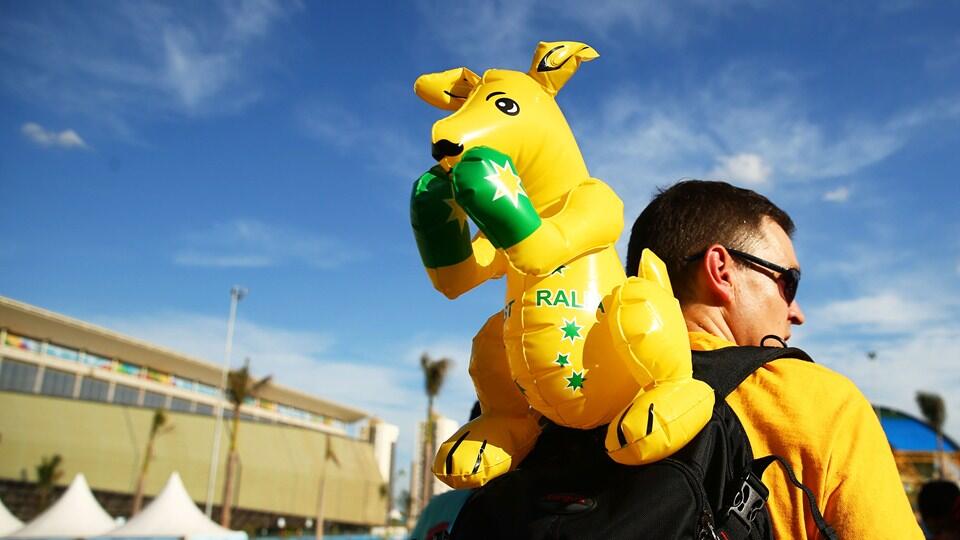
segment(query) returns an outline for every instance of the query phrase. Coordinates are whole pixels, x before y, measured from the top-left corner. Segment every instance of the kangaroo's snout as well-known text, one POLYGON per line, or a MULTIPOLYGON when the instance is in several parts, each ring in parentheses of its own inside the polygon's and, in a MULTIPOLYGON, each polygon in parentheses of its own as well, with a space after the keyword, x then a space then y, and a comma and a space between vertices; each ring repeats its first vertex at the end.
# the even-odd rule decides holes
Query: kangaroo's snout
POLYGON ((465 150, 462 144, 455 143, 445 139, 440 140, 432 143, 431 152, 432 157, 437 161, 439 161, 446 157, 458 156, 465 150))

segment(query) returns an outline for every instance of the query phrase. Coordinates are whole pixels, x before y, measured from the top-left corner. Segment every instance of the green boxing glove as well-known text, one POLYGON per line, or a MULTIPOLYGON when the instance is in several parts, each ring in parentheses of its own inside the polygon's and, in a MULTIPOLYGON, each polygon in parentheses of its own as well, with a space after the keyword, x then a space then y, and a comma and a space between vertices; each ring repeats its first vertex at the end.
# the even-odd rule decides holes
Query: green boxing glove
POLYGON ((455 201, 452 183, 446 172, 439 166, 435 166, 414 183, 411 198, 411 223, 422 261, 426 268, 435 268, 452 265, 466 260, 472 253, 469 228, 466 224, 467 216, 455 201))
POLYGON ((512 160, 507 155, 488 147, 473 147, 466 152, 459 163, 452 170, 455 199, 491 242, 498 248, 509 248, 532 234, 541 225, 541 220, 524 190, 512 160))

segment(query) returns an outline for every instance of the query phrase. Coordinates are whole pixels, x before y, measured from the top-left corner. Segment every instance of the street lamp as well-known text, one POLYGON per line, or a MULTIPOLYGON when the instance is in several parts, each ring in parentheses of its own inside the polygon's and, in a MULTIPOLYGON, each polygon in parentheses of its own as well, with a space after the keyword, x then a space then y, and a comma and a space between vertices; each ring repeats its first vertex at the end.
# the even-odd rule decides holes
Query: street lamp
POLYGON ((224 358, 221 380, 219 388, 222 395, 217 399, 215 429, 208 479, 205 513, 208 518, 212 517, 213 494, 216 481, 223 416, 223 399, 229 371, 235 322, 238 302, 248 294, 247 289, 235 285, 231 290, 231 299, 224 358))

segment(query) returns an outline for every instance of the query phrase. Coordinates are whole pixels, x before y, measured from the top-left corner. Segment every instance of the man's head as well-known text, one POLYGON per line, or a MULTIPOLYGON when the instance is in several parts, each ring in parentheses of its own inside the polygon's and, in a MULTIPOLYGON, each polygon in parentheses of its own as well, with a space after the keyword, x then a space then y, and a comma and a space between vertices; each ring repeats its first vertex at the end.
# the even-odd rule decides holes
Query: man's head
POLYGON ((960 488, 953 482, 942 480, 934 480, 923 485, 920 490, 917 501, 922 520, 931 533, 936 534, 949 531, 956 533, 960 527, 960 488))
POLYGON ((795 299, 788 303, 786 287, 789 277, 768 267, 799 268, 790 237, 795 227, 789 215, 762 195, 721 182, 690 180, 681 182, 659 192, 637 219, 632 230, 627 257, 627 274, 636 275, 642 250, 648 247, 665 262, 676 294, 682 305, 690 326, 721 334, 741 345, 758 345, 765 335, 775 335, 785 339, 790 337, 790 324, 803 324, 803 315, 795 299), (709 319, 691 321, 691 317, 709 319))

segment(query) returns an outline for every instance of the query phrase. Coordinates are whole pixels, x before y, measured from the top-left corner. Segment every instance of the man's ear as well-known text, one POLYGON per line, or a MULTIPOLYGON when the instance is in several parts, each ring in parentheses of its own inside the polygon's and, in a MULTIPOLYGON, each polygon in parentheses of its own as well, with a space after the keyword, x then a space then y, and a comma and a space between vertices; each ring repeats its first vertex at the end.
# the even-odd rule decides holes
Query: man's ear
POLYGON ((734 259, 721 244, 713 244, 706 249, 703 258, 699 261, 702 278, 698 281, 712 303, 722 305, 730 303, 733 299, 734 294, 733 281, 733 273, 734 259))
POLYGON ((414 86, 415 93, 422 99, 431 105, 446 110, 458 110, 466 100, 470 93, 480 81, 480 77, 466 67, 462 67, 441 72, 422 75, 416 79, 414 86))
POLYGON ((591 47, 583 43, 568 41, 559 42, 540 42, 535 51, 528 75, 537 81, 545 91, 551 95, 555 96, 567 81, 578 69, 582 61, 591 61, 600 55, 591 47))

